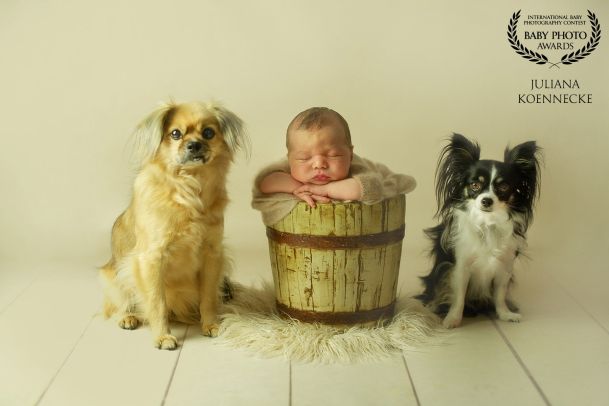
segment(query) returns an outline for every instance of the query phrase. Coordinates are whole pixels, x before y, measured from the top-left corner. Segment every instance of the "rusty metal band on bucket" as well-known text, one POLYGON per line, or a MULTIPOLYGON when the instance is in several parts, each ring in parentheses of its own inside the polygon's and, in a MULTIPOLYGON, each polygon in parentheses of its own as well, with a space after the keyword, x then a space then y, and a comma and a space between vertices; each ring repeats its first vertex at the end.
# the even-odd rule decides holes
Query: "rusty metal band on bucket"
POLYGON ((386 306, 370 310, 349 312, 319 312, 302 310, 291 308, 281 303, 276 302, 277 310, 281 313, 295 319, 306 322, 317 322, 325 324, 335 324, 339 325, 372 322, 393 317, 395 309, 395 301, 386 306))
POLYGON ((387 245, 399 242, 403 240, 405 233, 405 226, 403 225, 399 228, 394 230, 378 233, 353 236, 315 235, 303 234, 295 234, 278 231, 270 227, 266 227, 266 232, 268 239, 280 244, 285 244, 295 247, 301 247, 321 249, 350 249, 369 248, 387 245))

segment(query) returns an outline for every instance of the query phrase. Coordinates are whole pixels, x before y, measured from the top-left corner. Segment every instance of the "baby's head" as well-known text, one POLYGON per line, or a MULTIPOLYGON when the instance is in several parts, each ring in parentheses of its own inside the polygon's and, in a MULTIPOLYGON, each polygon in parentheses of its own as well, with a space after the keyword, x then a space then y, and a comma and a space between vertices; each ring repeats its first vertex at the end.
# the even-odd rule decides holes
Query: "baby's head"
POLYGON ((347 122, 342 116, 333 110, 323 107, 313 107, 300 113, 292 120, 287 129, 286 144, 288 151, 288 159, 291 175, 295 179, 303 183, 310 183, 322 185, 348 177, 353 153, 353 147, 347 122))

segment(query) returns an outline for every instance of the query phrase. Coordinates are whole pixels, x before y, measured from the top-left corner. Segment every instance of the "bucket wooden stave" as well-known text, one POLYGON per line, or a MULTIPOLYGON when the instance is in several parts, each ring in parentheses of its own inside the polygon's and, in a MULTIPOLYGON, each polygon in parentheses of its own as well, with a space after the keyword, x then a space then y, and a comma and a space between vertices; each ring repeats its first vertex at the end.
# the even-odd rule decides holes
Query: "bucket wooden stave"
POLYGON ((305 322, 317 322, 339 325, 373 325, 393 315, 404 231, 405 205, 405 195, 399 195, 373 205, 367 205, 360 202, 340 202, 328 204, 318 204, 314 210, 302 201, 285 218, 271 227, 266 227, 278 309, 281 313, 305 322))

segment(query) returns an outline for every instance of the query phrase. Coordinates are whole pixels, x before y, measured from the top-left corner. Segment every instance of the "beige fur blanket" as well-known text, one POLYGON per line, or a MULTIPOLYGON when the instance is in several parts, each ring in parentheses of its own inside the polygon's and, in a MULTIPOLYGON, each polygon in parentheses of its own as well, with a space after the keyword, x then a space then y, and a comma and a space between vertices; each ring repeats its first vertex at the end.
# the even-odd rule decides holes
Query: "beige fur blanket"
POLYGON ((317 323, 311 324, 292 319, 280 317, 275 308, 275 294, 271 284, 267 283, 261 287, 255 288, 234 284, 234 298, 223 306, 220 333, 215 343, 244 350, 261 357, 282 357, 291 361, 333 363, 347 363, 380 360, 400 351, 409 350, 432 343, 445 334, 437 317, 414 299, 403 297, 398 299, 395 316, 387 325, 373 328, 355 327, 343 329, 317 323))

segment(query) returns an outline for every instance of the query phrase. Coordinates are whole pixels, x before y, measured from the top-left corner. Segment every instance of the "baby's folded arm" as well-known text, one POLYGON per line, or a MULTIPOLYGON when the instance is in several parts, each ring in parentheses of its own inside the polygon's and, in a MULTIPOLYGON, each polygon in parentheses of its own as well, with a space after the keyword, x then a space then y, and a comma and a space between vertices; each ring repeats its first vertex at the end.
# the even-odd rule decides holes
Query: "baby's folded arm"
POLYGON ((331 199, 340 200, 360 200, 362 195, 362 189, 359 182, 351 177, 343 180, 334 181, 323 185, 305 184, 298 188, 296 192, 305 191, 320 196, 325 196, 331 199))
POLYGON ((261 192, 266 194, 273 193, 292 193, 298 188, 303 185, 302 183, 294 179, 291 175, 284 172, 273 172, 268 175, 264 177, 260 183, 259 188, 261 192))
POLYGON ((333 182, 327 184, 327 196, 333 199, 342 200, 361 200, 362 194, 362 190, 361 186, 359 182, 353 178, 348 178, 333 182))

